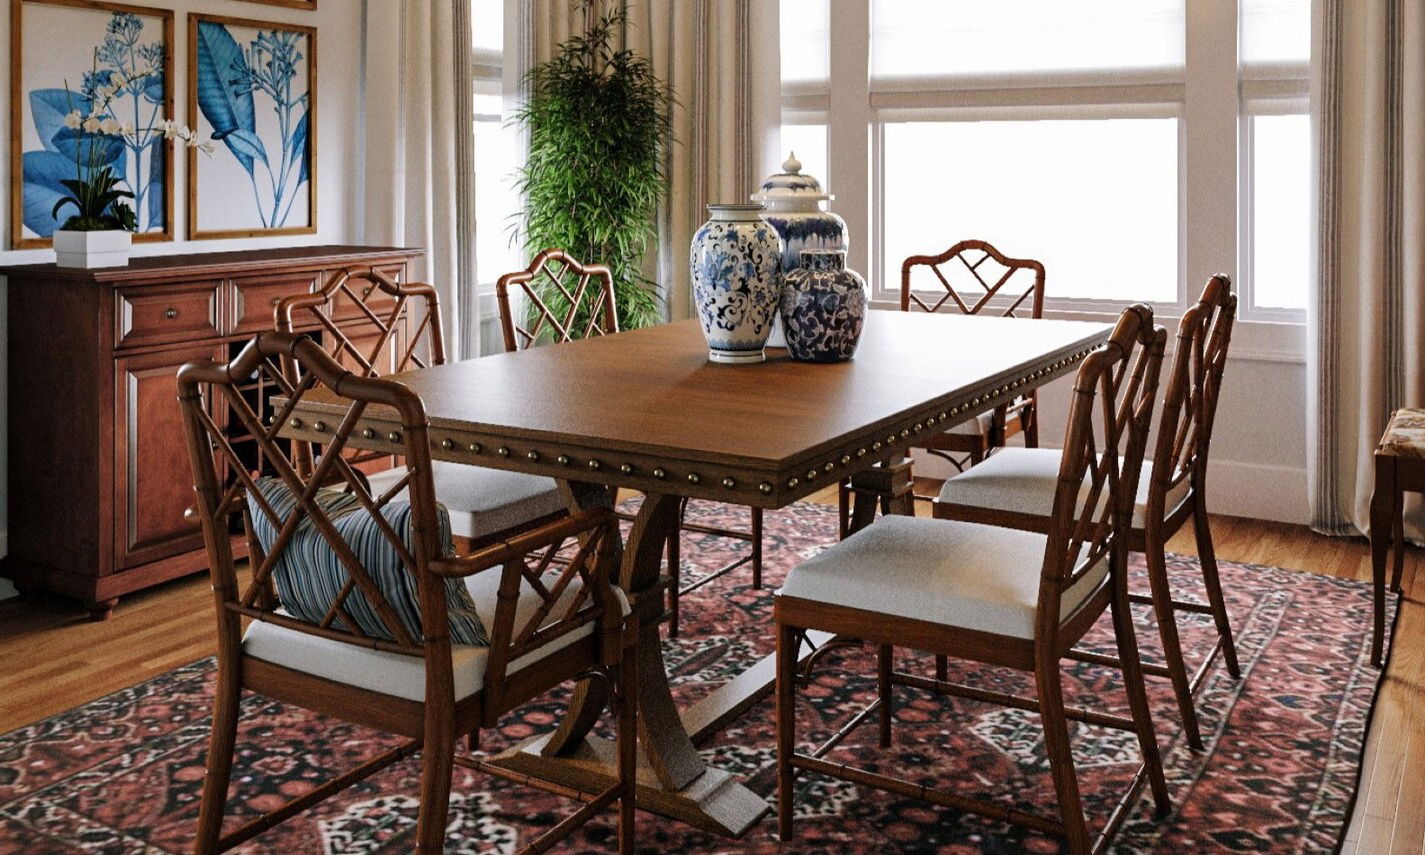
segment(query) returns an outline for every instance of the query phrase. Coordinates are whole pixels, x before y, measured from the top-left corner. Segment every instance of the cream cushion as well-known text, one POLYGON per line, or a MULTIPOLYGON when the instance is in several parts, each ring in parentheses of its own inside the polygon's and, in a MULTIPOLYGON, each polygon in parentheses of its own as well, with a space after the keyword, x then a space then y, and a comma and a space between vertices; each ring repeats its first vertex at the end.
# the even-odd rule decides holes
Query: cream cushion
MULTIPOLYGON (((449 512, 452 535, 475 539, 522 525, 565 509, 555 481, 546 477, 436 460, 433 467, 435 497, 449 512)), ((398 468, 367 475, 374 495, 380 496, 405 473, 398 468)), ((404 489, 394 499, 406 500, 404 489)))
POLYGON ((976 418, 962 422, 948 429, 943 433, 958 435, 983 436, 989 433, 993 423, 994 411, 987 411, 979 414, 976 418))
MULTIPOLYGON (((797 598, 1017 638, 1032 639, 1047 538, 1040 534, 963 522, 889 515, 793 568, 777 595, 797 598)), ((1107 575, 1107 561, 1100 561, 1062 595, 1060 617, 1064 618, 1088 598, 1107 575)))
MULTIPOLYGON (((424 701, 425 660, 392 652, 374 650, 339 641, 331 640, 261 621, 254 621, 244 634, 243 649, 247 655, 288 668, 387 695, 417 701, 424 701)), ((466 698, 482 689, 489 655, 487 646, 451 645, 455 700, 466 698)), ((482 623, 493 632, 501 570, 493 567, 465 579, 482 623)), ((514 673, 593 633, 595 624, 589 623, 510 662, 506 673, 514 673)), ((515 632, 521 630, 542 601, 526 580, 516 607, 515 632)), ((566 589, 546 620, 546 624, 556 621, 583 586, 577 578, 566 589)), ((613 588, 625 616, 631 612, 628 600, 621 590, 613 588)))
MULTIPOLYGON (((1055 449, 1009 447, 1001 449, 983 461, 946 481, 939 496, 939 501, 961 505, 1010 511, 1045 517, 1051 516, 1062 454, 1055 449)), ((1152 463, 1145 461, 1140 472, 1132 525, 1141 529, 1144 525, 1152 473, 1152 463)), ((1190 486, 1186 477, 1168 491, 1165 501, 1165 510, 1170 513, 1186 495, 1190 486)))

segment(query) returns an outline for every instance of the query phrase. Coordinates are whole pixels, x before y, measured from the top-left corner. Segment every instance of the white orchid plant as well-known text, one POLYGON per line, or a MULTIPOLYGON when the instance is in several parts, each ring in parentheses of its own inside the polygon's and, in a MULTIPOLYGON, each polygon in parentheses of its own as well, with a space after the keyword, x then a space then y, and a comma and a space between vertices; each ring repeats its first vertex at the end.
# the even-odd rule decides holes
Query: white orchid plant
POLYGON ((151 79, 162 76, 157 63, 148 63, 144 69, 128 76, 119 71, 107 72, 107 82, 99 83, 98 54, 96 50, 96 73, 87 76, 83 100, 87 103, 87 111, 72 108, 64 118, 64 126, 73 132, 77 178, 60 182, 72 193, 56 202, 51 215, 57 219, 60 211, 71 205, 77 210, 63 225, 65 230, 88 231, 120 229, 136 232, 138 224, 134 210, 127 201, 135 198, 134 193, 119 186, 125 180, 114 171, 110 147, 116 145, 133 152, 143 151, 160 137, 211 154, 214 143, 200 141, 195 131, 171 119, 161 119, 155 109, 151 124, 142 127, 116 118, 114 104, 116 97, 145 90, 151 79))

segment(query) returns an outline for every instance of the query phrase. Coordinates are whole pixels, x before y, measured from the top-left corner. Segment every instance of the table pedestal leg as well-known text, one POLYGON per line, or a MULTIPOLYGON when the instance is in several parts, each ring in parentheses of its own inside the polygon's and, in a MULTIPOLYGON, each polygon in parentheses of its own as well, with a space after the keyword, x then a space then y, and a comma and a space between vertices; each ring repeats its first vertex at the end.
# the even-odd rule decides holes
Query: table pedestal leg
MULTIPOLYGON (((638 806, 725 836, 740 837, 771 808, 769 804, 737 781, 730 773, 705 765, 693 745, 674 703, 661 653, 658 620, 663 608, 663 589, 659 579, 659 565, 664 544, 677 522, 678 496, 648 494, 635 520, 622 558, 621 583, 631 595, 640 623, 638 698, 640 756, 638 806)), ((568 714, 555 732, 517 745, 490 761, 495 765, 590 792, 598 792, 614 780, 614 745, 588 733, 604 708, 607 697, 595 681, 584 681, 575 691, 568 714)), ((573 489, 566 492, 577 509, 598 498, 593 492, 573 489)))

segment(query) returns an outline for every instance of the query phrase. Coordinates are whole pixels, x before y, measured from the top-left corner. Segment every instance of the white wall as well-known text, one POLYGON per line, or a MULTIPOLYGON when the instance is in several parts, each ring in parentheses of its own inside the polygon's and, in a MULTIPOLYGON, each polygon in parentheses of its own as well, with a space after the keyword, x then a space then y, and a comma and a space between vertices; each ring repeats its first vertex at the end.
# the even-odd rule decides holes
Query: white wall
MULTIPOLYGON (((361 149, 352 142, 361 139, 362 0, 323 0, 315 12, 229 0, 162 0, 151 5, 174 8, 174 66, 175 119, 187 121, 187 13, 198 12, 317 27, 317 180, 318 234, 275 238, 222 240, 135 244, 134 255, 186 253, 352 242, 359 242, 361 201, 363 191, 361 149)), ((4 278, 0 276, 0 449, 5 447, 7 419, 4 412, 6 376, 4 278)), ((175 234, 182 236, 186 222, 186 162, 180 153, 174 167, 175 234)), ((0 245, 8 246, 10 177, 8 149, 0 159, 0 187, 5 197, 0 209, 0 245)), ((0 265, 53 261, 51 250, 0 251, 0 265)), ((0 454, 0 554, 4 554, 7 523, 6 455, 0 454)), ((0 44, 10 44, 10 15, 0 11, 0 44)), ((0 140, 9 140, 9 104, 0 113, 0 140)), ((0 62, 0 92, 9 92, 9 62, 0 62)), ((0 600, 12 592, 7 582, 0 579, 0 600)))

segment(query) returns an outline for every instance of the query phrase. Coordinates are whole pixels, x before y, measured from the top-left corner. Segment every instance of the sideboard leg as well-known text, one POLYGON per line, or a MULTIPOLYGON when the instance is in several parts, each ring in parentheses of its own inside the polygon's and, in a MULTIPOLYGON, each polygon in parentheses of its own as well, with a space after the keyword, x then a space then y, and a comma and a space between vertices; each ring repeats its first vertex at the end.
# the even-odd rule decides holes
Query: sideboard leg
POLYGON ((117 597, 90 604, 89 608, 90 620, 98 622, 106 621, 112 618, 116 606, 119 601, 117 597))

